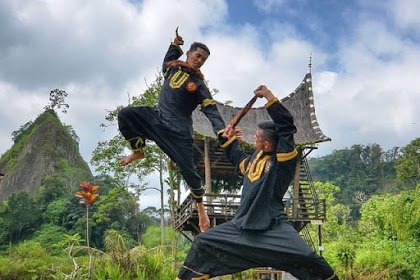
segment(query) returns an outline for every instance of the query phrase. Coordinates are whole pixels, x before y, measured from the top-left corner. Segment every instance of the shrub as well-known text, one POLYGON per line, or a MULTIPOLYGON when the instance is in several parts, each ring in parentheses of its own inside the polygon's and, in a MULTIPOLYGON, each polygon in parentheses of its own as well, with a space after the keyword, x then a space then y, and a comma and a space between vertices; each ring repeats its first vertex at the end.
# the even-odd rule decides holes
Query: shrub
POLYGON ((0 258, 0 279, 4 280, 21 279, 36 279, 45 277, 49 268, 53 262, 53 259, 47 251, 41 247, 39 243, 31 241, 23 242, 15 246, 13 246, 8 249, 9 257, 4 257, 0 258))

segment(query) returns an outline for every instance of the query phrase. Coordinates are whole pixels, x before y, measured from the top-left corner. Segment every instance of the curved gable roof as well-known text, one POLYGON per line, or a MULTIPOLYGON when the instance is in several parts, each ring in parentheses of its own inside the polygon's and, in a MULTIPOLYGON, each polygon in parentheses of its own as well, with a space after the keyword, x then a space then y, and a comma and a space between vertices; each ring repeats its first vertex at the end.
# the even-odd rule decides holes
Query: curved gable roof
MULTIPOLYGON (((310 72, 305 75, 301 84, 296 89, 296 90, 281 100, 283 104, 290 112, 294 118, 294 122, 297 129, 295 136, 295 144, 306 145, 328 141, 332 140, 322 133, 315 112, 314 99, 312 89, 312 77, 310 72)), ((253 144, 254 140, 253 138, 259 122, 272 119, 264 107, 252 108, 243 118, 237 126, 245 131, 243 140, 248 143, 253 144)), ((195 110, 192 115, 193 119, 193 127, 196 135, 211 137, 215 137, 210 122, 203 113, 199 112, 199 110, 195 110)), ((227 105, 217 102, 217 106, 220 113, 227 125, 237 114, 241 108, 227 105)))

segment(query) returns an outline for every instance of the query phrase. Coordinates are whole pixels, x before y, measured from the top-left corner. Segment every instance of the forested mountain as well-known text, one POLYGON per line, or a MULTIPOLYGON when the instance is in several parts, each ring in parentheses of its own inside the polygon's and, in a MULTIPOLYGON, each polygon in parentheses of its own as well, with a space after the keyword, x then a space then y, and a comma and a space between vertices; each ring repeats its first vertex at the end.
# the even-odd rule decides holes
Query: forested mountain
POLYGON ((54 110, 48 108, 33 122, 31 121, 21 127, 21 129, 13 133, 14 143, 11 149, 4 154, 0 160, 0 171, 5 174, 4 179, 0 181, 0 201, 8 199, 11 194, 18 191, 25 191, 34 196, 40 188, 44 179, 48 176, 57 175, 64 179, 66 187, 70 188, 77 184, 79 179, 86 180, 90 180, 92 176, 90 169, 79 153, 78 144, 72 136, 67 126, 62 124, 54 110))
POLYGON ((91 244, 97 248, 104 249, 104 235, 107 230, 112 229, 127 233, 129 239, 136 243, 145 231, 147 226, 155 222, 150 218, 141 216, 137 202, 138 198, 118 183, 114 178, 104 175, 93 177, 88 165, 80 155, 77 140, 77 136, 70 126, 62 124, 54 109, 48 108, 34 121, 30 121, 12 134, 14 145, 0 158, 0 170, 4 175, 4 179, 0 181, 0 250, 28 239, 35 239, 43 245, 51 249, 63 238, 63 234, 69 233, 86 239, 86 209, 75 196, 75 192, 79 190, 80 182, 92 181, 99 186, 100 199, 90 207, 89 216, 91 223, 91 244))
POLYGON ((419 182, 419 170, 420 154, 417 149, 420 149, 420 137, 405 147, 401 148, 395 147, 388 151, 384 151, 381 146, 377 144, 366 145, 354 145, 350 148, 336 150, 331 154, 318 158, 311 158, 308 160, 311 170, 313 181, 329 182, 340 187, 341 192, 336 194, 337 202, 349 206, 352 210, 352 217, 358 219, 360 216, 359 210, 362 204, 368 200, 373 194, 391 193, 398 194, 401 190, 414 189, 419 182), (412 174, 407 174, 407 166, 411 166, 413 170, 412 174))

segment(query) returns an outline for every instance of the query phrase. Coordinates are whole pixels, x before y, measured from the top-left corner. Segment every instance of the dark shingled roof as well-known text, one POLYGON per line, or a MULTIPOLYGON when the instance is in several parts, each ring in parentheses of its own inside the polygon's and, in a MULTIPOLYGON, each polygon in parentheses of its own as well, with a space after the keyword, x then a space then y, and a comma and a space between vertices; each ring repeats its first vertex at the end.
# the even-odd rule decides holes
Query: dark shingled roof
MULTIPOLYGON (((318 123, 315 112, 314 99, 312 89, 312 77, 310 72, 308 72, 301 83, 296 90, 281 100, 283 104, 291 113, 294 118, 294 121, 298 131, 295 135, 295 140, 296 144, 304 145, 308 145, 332 140, 323 134, 318 123)), ((253 137, 257 128, 257 124, 262 121, 272 120, 264 107, 257 108, 252 108, 240 122, 237 127, 243 129, 244 133, 244 139, 247 143, 254 144, 253 137)), ((193 118, 193 127, 196 136, 200 136, 215 137, 211 124, 204 114, 195 109, 192 116, 193 118)), ((217 102, 217 106, 220 113, 227 125, 237 114, 242 108, 234 107, 217 102)), ((249 99, 253 98, 250 94, 249 99)))

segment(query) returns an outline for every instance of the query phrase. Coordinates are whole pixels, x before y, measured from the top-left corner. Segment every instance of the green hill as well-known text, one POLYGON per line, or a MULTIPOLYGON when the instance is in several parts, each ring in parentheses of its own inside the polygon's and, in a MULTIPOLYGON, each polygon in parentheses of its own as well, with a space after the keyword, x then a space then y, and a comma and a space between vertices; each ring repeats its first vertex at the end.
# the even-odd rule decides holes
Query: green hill
POLYGON ((62 124, 57 115, 53 110, 46 110, 32 123, 15 137, 15 143, 0 159, 0 171, 5 175, 3 180, 0 181, 0 201, 7 200, 12 193, 19 191, 26 191, 33 196, 42 187, 42 181, 46 176, 56 174, 65 178, 67 186, 72 187, 78 183, 78 179, 85 180, 89 180, 93 177, 88 165, 79 154, 78 144, 72 137, 67 128, 62 124))

